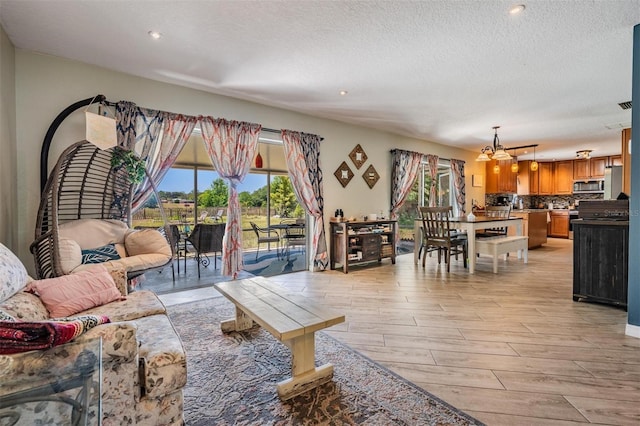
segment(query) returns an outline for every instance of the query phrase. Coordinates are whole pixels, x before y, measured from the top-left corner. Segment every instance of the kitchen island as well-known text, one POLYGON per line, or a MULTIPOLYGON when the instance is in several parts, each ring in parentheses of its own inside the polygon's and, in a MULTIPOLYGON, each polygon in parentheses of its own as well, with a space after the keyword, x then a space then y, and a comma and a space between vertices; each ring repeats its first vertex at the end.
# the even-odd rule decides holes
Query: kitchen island
MULTIPOLYGON (((510 217, 515 217, 523 219, 523 235, 529 237, 528 244, 529 249, 539 247, 547 242, 547 219, 549 211, 548 209, 512 209, 510 213, 510 217)), ((517 235, 515 227, 509 227, 507 232, 509 236, 517 235)), ((475 214, 483 214, 481 211, 475 214)))

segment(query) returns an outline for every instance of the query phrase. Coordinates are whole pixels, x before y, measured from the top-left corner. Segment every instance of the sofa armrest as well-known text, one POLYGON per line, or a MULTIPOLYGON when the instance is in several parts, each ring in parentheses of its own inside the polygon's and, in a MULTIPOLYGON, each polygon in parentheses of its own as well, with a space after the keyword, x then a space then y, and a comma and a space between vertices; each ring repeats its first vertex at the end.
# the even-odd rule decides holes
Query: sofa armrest
MULTIPOLYGON (((68 343, 45 350, 39 350, 9 355, 0 355, 0 378, 12 377, 17 384, 20 377, 28 378, 53 376, 66 374, 74 368, 74 362, 85 348, 95 348, 96 338, 102 337, 102 359, 105 361, 117 359, 118 363, 138 363, 138 355, 137 326, 132 322, 121 322, 101 325, 94 328, 68 343)), ((3 393, 10 393, 5 388, 3 393)))

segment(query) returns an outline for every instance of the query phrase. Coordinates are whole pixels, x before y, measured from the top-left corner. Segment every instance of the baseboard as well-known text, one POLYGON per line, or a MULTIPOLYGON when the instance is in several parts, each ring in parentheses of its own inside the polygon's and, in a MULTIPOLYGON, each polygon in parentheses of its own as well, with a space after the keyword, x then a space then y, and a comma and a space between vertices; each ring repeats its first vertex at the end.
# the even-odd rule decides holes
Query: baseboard
POLYGON ((625 334, 632 337, 639 338, 640 340, 640 326, 633 325, 631 324, 627 324, 626 327, 625 334))

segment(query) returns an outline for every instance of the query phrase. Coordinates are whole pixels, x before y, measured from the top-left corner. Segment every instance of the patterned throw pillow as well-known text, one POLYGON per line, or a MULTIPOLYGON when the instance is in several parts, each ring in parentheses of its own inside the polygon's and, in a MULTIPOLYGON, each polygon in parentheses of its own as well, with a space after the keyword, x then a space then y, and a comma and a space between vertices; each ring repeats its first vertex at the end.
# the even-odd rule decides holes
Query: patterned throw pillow
POLYGON ((104 246, 91 249, 82 250, 82 264, 90 264, 103 263, 112 260, 116 260, 121 259, 116 249, 114 244, 109 244, 104 246))
POLYGON ((28 280, 28 274, 22 262, 6 247, 0 243, 0 302, 4 301, 24 288, 28 280))
POLYGON ((0 310, 0 321, 7 321, 14 322, 16 321, 15 318, 2 310, 0 310))

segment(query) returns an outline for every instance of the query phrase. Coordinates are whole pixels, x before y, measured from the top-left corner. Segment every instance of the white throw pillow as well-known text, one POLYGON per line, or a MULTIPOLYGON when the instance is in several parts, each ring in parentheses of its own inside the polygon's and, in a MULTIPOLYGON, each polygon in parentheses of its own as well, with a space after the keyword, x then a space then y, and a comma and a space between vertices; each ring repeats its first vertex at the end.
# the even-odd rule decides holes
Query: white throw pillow
POLYGON ((29 280, 27 271, 21 261, 6 247, 0 243, 0 302, 3 302, 24 288, 29 280))

